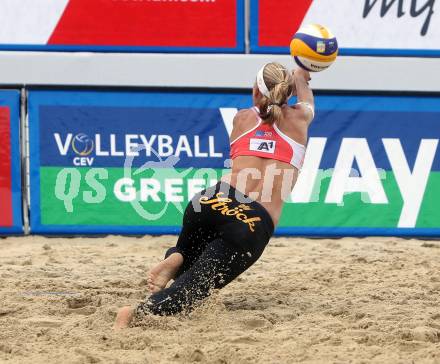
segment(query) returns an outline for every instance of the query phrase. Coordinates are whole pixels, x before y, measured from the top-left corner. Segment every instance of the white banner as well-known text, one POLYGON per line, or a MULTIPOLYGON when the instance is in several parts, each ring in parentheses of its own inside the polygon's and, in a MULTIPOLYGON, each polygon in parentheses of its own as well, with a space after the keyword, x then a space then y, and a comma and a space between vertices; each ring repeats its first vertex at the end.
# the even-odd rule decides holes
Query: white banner
POLYGON ((329 27, 337 39, 341 54, 350 55, 414 55, 425 56, 440 55, 440 17, 438 8, 440 0, 290 0, 259 0, 251 3, 251 51, 258 53, 285 53, 293 36, 301 26, 312 24, 319 24, 329 27))
POLYGON ((56 26, 69 0, 0 0, 0 44, 20 44, 45 45, 56 26))
POLYGON ((302 24, 316 23, 323 24, 329 27, 337 37, 340 48, 352 48, 421 49, 440 50, 440 15, 433 10, 438 1, 434 0, 341 0, 334 1, 323 0, 314 0, 302 24))

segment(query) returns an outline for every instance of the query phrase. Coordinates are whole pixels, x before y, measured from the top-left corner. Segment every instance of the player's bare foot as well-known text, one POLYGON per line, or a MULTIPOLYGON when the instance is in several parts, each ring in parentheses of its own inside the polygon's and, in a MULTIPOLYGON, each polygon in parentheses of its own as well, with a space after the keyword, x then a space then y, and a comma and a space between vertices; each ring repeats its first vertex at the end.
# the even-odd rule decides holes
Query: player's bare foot
POLYGON ((123 329, 128 328, 133 318, 134 313, 134 309, 133 308, 129 306, 124 306, 126 307, 123 307, 118 311, 114 326, 113 327, 114 330, 119 330, 123 329))
POLYGON ((183 263, 183 256, 179 253, 173 253, 167 258, 158 264, 148 272, 147 283, 148 281, 148 288, 152 294, 165 288, 168 282, 175 277, 178 270, 183 263))

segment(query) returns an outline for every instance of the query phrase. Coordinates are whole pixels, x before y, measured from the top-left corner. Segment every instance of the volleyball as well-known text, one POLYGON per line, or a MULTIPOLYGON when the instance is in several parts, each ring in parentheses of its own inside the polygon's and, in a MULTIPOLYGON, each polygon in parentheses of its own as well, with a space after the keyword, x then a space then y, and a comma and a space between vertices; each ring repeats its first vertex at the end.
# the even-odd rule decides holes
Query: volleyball
POLYGON ((290 50, 291 54, 298 66, 308 71, 315 72, 319 72, 328 68, 335 60, 338 54, 338 48, 337 39, 327 27, 316 24, 311 24, 300 28, 294 36, 290 44, 290 50))

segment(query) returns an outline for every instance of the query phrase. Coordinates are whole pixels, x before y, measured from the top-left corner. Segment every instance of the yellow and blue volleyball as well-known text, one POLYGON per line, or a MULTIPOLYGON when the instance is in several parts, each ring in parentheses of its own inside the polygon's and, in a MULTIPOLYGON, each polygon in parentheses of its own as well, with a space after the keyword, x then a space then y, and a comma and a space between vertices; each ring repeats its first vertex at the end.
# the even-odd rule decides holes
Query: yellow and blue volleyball
POLYGON ((302 68, 312 72, 319 72, 328 68, 335 60, 338 54, 338 46, 337 39, 327 27, 316 24, 311 24, 300 28, 294 36, 290 44, 290 52, 296 63, 302 68))

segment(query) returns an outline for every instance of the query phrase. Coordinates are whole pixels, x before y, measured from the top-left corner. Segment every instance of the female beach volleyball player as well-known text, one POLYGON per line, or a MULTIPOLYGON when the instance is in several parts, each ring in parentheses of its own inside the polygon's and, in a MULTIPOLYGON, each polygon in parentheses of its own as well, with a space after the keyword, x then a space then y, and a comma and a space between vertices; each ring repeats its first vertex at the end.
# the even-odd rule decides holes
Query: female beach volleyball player
POLYGON ((115 329, 126 328, 134 318, 142 318, 145 314, 172 315, 191 308, 210 294, 211 290, 224 287, 258 260, 269 241, 278 222, 284 201, 290 193, 295 183, 304 158, 308 127, 314 116, 314 96, 308 85, 309 72, 298 68, 292 75, 282 64, 270 63, 262 67, 258 73, 253 90, 254 107, 239 111, 234 119, 231 140, 232 171, 217 184, 196 195, 188 205, 183 216, 183 227, 176 246, 166 252, 165 259, 149 272, 148 285, 152 295, 135 308, 123 307, 117 314, 115 329), (287 105, 288 98, 297 93, 298 103, 291 107, 287 105), (167 283, 173 279, 173 283, 167 288, 167 283))

